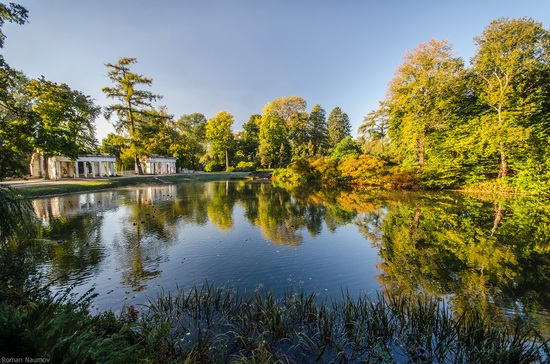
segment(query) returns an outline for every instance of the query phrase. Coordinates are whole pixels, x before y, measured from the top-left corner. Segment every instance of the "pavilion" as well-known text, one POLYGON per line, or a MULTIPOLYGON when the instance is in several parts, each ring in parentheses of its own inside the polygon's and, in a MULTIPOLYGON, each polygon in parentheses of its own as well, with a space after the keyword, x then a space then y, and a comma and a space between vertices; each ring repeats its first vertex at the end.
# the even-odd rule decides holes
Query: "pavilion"
MULTIPOLYGON (((64 156, 53 156, 48 159, 47 167, 50 179, 73 178, 89 178, 117 176, 115 165, 116 159, 113 155, 99 155, 79 155, 77 159, 73 160, 64 156)), ((42 153, 35 153, 32 157, 30 167, 30 173, 32 177, 41 177, 45 176, 43 157, 42 153)))

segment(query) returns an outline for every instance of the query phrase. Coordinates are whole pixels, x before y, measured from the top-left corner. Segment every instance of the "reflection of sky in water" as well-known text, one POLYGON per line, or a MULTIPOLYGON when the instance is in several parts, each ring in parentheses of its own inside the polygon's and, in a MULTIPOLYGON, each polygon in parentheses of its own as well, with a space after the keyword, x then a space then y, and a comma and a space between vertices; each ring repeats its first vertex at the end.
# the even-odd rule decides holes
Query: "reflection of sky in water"
POLYGON ((168 191, 156 190, 155 199, 151 199, 151 191, 119 190, 117 196, 119 202, 116 208, 104 211, 98 227, 102 241, 100 245, 94 248, 102 251, 103 257, 92 270, 87 270, 85 275, 72 271, 73 279, 66 284, 76 281, 79 285, 76 292, 84 292, 94 286, 99 295, 95 300, 95 307, 101 310, 111 308, 117 311, 123 304, 137 304, 146 302, 148 297, 154 298, 161 288, 168 291, 206 282, 228 286, 249 291, 259 288, 272 290, 281 296, 285 290, 293 289, 318 292, 322 296, 329 295, 340 297, 343 288, 355 296, 362 292, 371 292, 380 288, 375 276, 380 273, 376 268, 377 252, 353 225, 340 226, 331 233, 323 221, 320 233, 313 237, 304 226, 296 231, 294 235, 301 235, 303 241, 297 246, 275 244, 267 240, 265 232, 245 217, 245 208, 238 202, 232 207, 232 229, 222 229, 209 223, 200 225, 178 217, 162 224, 166 231, 157 231, 153 221, 143 214, 144 209, 150 207, 134 205, 139 198, 155 203, 155 214, 170 213, 176 203, 188 204, 207 193, 214 193, 210 185, 202 193, 178 194, 174 190, 168 191), (136 211, 140 208, 142 220, 136 220, 136 211))

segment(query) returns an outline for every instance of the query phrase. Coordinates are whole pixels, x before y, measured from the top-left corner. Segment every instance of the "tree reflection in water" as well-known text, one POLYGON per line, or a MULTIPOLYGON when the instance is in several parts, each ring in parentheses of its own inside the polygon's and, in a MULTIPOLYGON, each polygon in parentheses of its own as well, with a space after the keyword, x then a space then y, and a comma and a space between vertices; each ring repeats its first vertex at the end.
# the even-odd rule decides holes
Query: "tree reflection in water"
POLYGON ((136 291, 142 290, 150 280, 162 274, 161 264, 169 260, 168 247, 181 242, 188 227, 213 227, 224 233, 240 228, 235 221, 247 221, 251 226, 259 229, 264 239, 273 243, 294 248, 324 233, 332 234, 341 226, 353 224, 368 242, 378 249, 380 274, 376 277, 388 290, 400 292, 422 291, 448 297, 457 313, 465 312, 474 306, 489 315, 501 314, 503 307, 544 314, 550 312, 550 212, 542 202, 530 198, 498 199, 451 193, 375 193, 371 192, 286 190, 268 183, 246 182, 212 182, 201 184, 161 185, 98 193, 58 197, 54 199, 34 201, 36 211, 44 223, 40 237, 49 244, 42 259, 49 262, 51 275, 77 278, 92 274, 111 252, 106 245, 113 245, 117 269, 121 274, 122 284, 136 291), (116 230, 111 241, 105 241, 102 231, 108 227, 116 230))

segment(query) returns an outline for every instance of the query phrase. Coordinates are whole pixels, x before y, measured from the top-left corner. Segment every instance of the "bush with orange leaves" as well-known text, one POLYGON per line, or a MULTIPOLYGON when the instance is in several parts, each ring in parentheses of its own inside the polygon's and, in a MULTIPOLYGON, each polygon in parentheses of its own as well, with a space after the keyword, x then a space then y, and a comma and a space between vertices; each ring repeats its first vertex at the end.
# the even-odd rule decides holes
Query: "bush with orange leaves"
POLYGON ((273 175, 276 181, 294 185, 306 185, 318 184, 324 187, 336 187, 353 186, 362 188, 396 190, 401 189, 414 190, 419 189, 420 185, 412 175, 399 166, 390 165, 385 161, 370 155, 362 155, 358 156, 350 156, 339 159, 328 157, 314 157, 299 159, 290 164, 287 168, 276 170, 273 175))

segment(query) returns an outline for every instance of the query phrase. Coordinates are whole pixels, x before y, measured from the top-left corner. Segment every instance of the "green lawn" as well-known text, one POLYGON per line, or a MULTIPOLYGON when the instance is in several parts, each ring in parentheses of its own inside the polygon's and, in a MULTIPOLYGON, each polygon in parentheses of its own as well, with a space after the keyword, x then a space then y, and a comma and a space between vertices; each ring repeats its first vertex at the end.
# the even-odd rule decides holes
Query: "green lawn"
POLYGON ((46 181, 42 183, 14 184, 12 187, 21 195, 28 198, 32 198, 74 193, 101 190, 129 186, 158 184, 214 181, 240 179, 247 179, 249 172, 213 172, 211 173, 183 174, 174 175, 156 176, 116 177, 107 179, 87 180, 76 180, 70 179, 55 181, 46 181))

